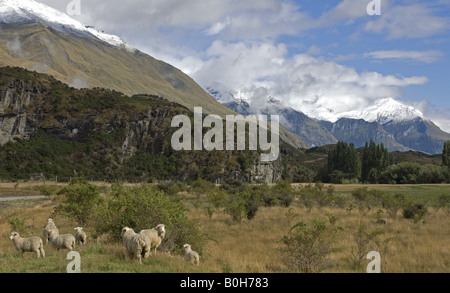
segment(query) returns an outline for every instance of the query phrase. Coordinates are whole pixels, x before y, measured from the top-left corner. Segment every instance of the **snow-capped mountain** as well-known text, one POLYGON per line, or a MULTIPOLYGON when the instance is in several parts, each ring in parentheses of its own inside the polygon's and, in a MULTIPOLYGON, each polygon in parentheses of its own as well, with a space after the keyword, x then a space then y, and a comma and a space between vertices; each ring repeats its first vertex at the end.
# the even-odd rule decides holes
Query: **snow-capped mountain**
POLYGON ((414 120, 418 118, 425 120, 428 120, 423 113, 411 106, 405 105, 397 101, 392 98, 386 98, 378 101, 373 105, 368 107, 353 115, 349 114, 347 118, 358 119, 362 119, 368 122, 377 122, 383 125, 392 122, 401 122, 414 120))
POLYGON ((312 147, 343 141, 350 143, 354 143, 356 147, 363 147, 367 141, 373 140, 377 143, 382 143, 391 151, 402 151, 415 150, 435 154, 442 152, 443 143, 450 139, 450 135, 440 129, 430 120, 425 117, 423 113, 413 107, 405 105, 392 98, 381 99, 372 105, 361 110, 342 113, 338 113, 332 109, 324 107, 319 107, 306 114, 298 109, 294 109, 271 97, 267 97, 265 100, 260 98, 255 102, 248 98, 244 99, 236 98, 232 93, 237 91, 225 90, 227 91, 213 90, 209 87, 208 91, 226 106, 243 115, 258 114, 280 114, 280 124, 298 135, 312 147))
POLYGON ((83 33, 91 34, 103 41, 113 46, 128 49, 126 50, 134 51, 135 49, 128 45, 122 39, 117 36, 98 31, 91 27, 84 25, 65 14, 44 4, 31 0, 0 0, 0 23, 9 24, 26 23, 35 22, 44 23, 54 28, 66 31, 69 30, 74 30, 83 33))
POLYGON ((208 94, 191 78, 177 68, 128 45, 120 37, 104 33, 77 21, 64 13, 33 0, 0 0, 0 66, 6 66, 21 67, 30 70, 50 75, 66 84, 76 88, 106 88, 124 93, 129 96, 140 94, 147 94, 159 96, 183 105, 191 109, 197 106, 203 106, 205 112, 223 115, 235 113, 219 103, 208 94))

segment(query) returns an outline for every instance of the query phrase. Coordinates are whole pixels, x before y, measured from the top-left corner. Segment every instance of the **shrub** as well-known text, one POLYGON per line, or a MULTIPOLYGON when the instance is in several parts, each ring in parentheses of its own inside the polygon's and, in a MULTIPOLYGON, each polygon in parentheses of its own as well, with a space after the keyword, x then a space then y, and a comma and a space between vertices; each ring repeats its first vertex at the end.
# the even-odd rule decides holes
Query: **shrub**
POLYGON ((187 218, 187 209, 181 201, 179 197, 172 195, 168 195, 155 186, 149 185, 138 187, 125 187, 120 184, 112 184, 111 191, 107 196, 106 203, 102 209, 96 215, 97 219, 94 224, 98 235, 107 234, 112 241, 120 241, 120 232, 124 226, 132 228, 137 232, 146 229, 152 228, 159 224, 165 224, 167 228, 166 236, 159 249, 181 252, 185 243, 189 243, 195 247, 200 254, 206 241, 207 236, 201 233, 197 225, 187 218))
POLYGON ((329 262, 328 256, 331 252, 332 247, 335 243, 335 237, 337 233, 341 228, 335 226, 336 219, 334 219, 328 223, 324 220, 320 219, 315 219, 309 224, 303 222, 299 222, 291 228, 288 234, 281 239, 282 244, 284 245, 281 249, 282 257, 284 263, 290 271, 308 273, 318 273, 322 271, 328 266, 329 262))
POLYGON ((24 232, 26 228, 26 223, 25 219, 14 218, 9 221, 9 222, 12 231, 20 232, 24 232))
POLYGON ((395 218, 399 210, 400 210, 406 206, 407 202, 407 201, 404 195, 400 194, 397 194, 393 195, 387 195, 383 196, 382 200, 382 204, 383 206, 387 211, 390 217, 395 218))
POLYGON ((89 223, 93 215, 103 203, 103 200, 100 196, 100 190, 96 186, 80 180, 73 180, 70 184, 58 193, 59 197, 60 203, 54 210, 54 214, 60 214, 74 220, 79 224, 83 226, 89 223))
POLYGON ((367 227, 360 221, 359 226, 357 230, 354 235, 354 239, 355 247, 353 247, 350 256, 351 262, 355 269, 361 269, 366 261, 366 256, 370 251, 369 246, 374 242, 376 242, 380 235, 385 232, 381 229, 377 229, 369 231, 367 227))
POLYGON ((261 204, 261 201, 258 195, 248 191, 242 192, 235 194, 229 194, 225 208, 225 212, 232 217, 233 221, 240 222, 245 216, 247 220, 252 220, 256 215, 258 211, 261 204))
POLYGON ((407 207, 403 210, 403 215, 405 219, 410 219, 414 221, 414 223, 417 223, 423 220, 424 216, 428 213, 428 211, 425 205, 420 203, 416 203, 407 207))

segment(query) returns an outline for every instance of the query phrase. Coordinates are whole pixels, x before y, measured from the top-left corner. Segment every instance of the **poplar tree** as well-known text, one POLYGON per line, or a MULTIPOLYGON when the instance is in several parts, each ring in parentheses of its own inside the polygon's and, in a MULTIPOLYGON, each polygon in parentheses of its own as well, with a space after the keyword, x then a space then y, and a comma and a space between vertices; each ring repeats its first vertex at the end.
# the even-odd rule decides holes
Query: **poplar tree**
POLYGON ((448 167, 450 170, 450 141, 448 141, 444 143, 442 158, 442 163, 444 167, 448 167))

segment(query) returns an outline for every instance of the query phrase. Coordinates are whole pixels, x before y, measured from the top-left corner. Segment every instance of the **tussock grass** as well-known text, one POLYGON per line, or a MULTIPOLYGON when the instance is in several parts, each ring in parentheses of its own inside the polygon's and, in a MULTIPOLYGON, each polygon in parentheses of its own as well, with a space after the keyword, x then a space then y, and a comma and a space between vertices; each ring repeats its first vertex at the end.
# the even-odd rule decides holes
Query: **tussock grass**
MULTIPOLYGON (((82 259, 81 269, 83 273, 282 273, 287 271, 279 253, 280 241, 293 225, 300 221, 308 222, 317 218, 326 219, 330 216, 337 218, 337 224, 344 229, 337 235, 336 243, 329 257, 331 261, 324 272, 333 273, 364 273, 369 261, 363 263, 363 267, 355 267, 351 261, 351 253, 356 248, 354 238, 356 231, 361 223, 369 232, 379 228, 385 232, 370 244, 368 249, 381 252, 383 273, 448 273, 450 269, 450 217, 441 210, 430 208, 424 223, 417 223, 403 218, 399 211, 396 219, 389 218, 385 210, 383 216, 388 218, 388 225, 376 225, 377 209, 362 212, 356 208, 350 211, 338 207, 314 208, 309 212, 296 199, 290 208, 281 207, 261 208, 254 219, 235 223, 222 209, 214 209, 212 215, 201 205, 205 198, 186 195, 186 205, 189 209, 188 218, 199 224, 201 231, 209 235, 210 239, 204 248, 199 267, 185 263, 182 255, 160 252, 143 261, 143 265, 139 265, 137 261, 128 258, 121 243, 109 243, 104 236, 97 239, 88 238, 88 245, 77 247, 82 259)), ((66 251, 58 252, 49 246, 45 246, 47 257, 39 259, 32 253, 25 253, 23 260, 16 251, 9 237, 11 230, 10 221, 15 218, 26 220, 24 231, 19 231, 23 237, 41 234, 47 218, 52 214, 55 203, 50 199, 14 202, 7 206, 0 205, 0 273, 65 273, 69 260, 66 260, 66 251)), ((55 219, 61 233, 74 233, 74 225, 68 220, 60 217, 55 219)), ((441 193, 442 189, 437 191, 434 187, 422 186, 413 186, 418 190, 441 193)), ((84 227, 89 236, 92 231, 91 227, 84 227)), ((339 188, 350 188, 346 186, 337 186, 335 191, 340 192, 339 188)), ((419 198, 428 195, 416 193, 419 198)))

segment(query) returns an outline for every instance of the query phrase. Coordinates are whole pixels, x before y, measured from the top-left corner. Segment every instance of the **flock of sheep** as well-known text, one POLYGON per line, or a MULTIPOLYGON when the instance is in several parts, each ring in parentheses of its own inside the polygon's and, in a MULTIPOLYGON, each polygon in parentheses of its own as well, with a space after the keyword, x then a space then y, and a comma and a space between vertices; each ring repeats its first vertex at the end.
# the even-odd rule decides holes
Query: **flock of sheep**
MULTIPOLYGON (((76 233, 74 237, 72 234, 59 234, 59 230, 55 224, 53 219, 49 218, 45 227, 42 235, 46 245, 50 242, 53 247, 59 251, 61 249, 66 249, 70 251, 74 250, 77 242, 81 246, 86 243, 87 238, 86 234, 81 227, 75 227, 76 233)), ((10 238, 12 240, 16 250, 20 252, 23 257, 23 252, 32 252, 36 253, 37 257, 40 258, 40 256, 45 257, 44 242, 41 237, 35 236, 28 238, 22 238, 18 232, 12 232, 10 238)))
MULTIPOLYGON (((166 225, 160 224, 151 229, 141 231, 137 233, 132 229, 128 227, 123 228, 121 234, 125 248, 130 258, 137 259, 142 265, 142 258, 147 259, 151 254, 153 250, 156 256, 156 250, 161 244, 166 234, 166 225)), ((75 249, 75 244, 84 245, 87 240, 87 236, 82 227, 75 227, 76 233, 74 237, 72 234, 59 234, 59 230, 53 220, 49 218, 42 234, 45 244, 50 243, 56 250, 65 249, 72 251, 75 249)), ((44 242, 41 237, 35 236, 28 238, 23 238, 16 232, 12 232, 10 237, 16 249, 21 252, 22 258, 24 252, 35 252, 38 258, 45 257, 44 242)), ((185 252, 184 257, 186 261, 199 266, 199 254, 191 249, 188 243, 183 246, 185 252)))

